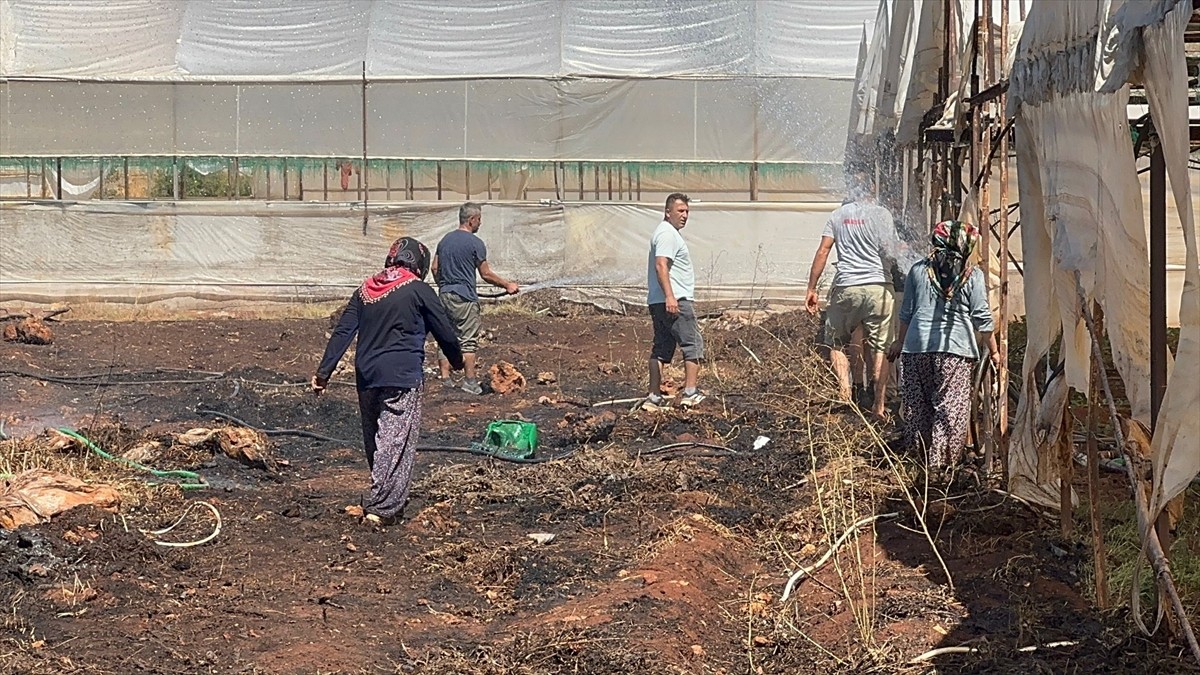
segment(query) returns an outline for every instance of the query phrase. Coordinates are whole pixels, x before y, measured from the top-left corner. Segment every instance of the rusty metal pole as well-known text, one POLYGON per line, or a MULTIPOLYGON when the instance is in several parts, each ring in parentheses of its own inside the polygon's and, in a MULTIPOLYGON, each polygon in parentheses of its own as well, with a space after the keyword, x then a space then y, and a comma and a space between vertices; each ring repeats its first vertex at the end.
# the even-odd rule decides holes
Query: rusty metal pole
MULTIPOLYGON (((1099 405, 1099 378, 1103 376, 1092 359, 1088 396, 1087 437, 1087 462, 1089 505, 1095 576, 1095 592, 1097 607, 1107 610, 1109 603, 1107 576, 1106 550, 1099 512, 1099 457, 1097 435, 1097 424, 1100 416, 1099 405)), ((1098 303, 1093 303, 1093 313, 1098 335, 1102 330, 1103 322, 1102 314, 1098 303)))
MULTIPOLYGON (((996 333, 1000 359, 997 371, 997 412, 998 426, 997 430, 998 447, 1002 468, 1001 474, 1007 477, 1009 439, 1008 418, 1008 396, 1009 374, 1008 354, 1009 256, 1009 211, 1008 207, 1009 189, 1008 157, 1009 153, 1008 133, 1004 132, 999 140, 1000 146, 999 187, 1000 224, 999 243, 999 322, 996 333)), ((1009 14, 1009 0, 1001 0, 1000 45, 1007 45, 1009 14)), ((1001 93, 998 102, 998 125, 1001 130, 1007 128, 1006 108, 1007 98, 1006 93, 1001 93)), ((1001 64, 1001 76, 1008 75, 1002 71, 1005 65, 1001 64)), ((987 464, 988 471, 993 467, 987 464)))

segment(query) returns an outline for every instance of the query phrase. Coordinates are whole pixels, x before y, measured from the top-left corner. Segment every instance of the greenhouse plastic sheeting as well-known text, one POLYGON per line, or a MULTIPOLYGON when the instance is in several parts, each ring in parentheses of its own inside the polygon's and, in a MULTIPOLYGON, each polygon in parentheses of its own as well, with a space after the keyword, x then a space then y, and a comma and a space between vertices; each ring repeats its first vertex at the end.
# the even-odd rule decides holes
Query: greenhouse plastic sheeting
MULTIPOLYGON (((456 226, 457 204, 419 203, 373 209, 364 235, 361 209, 341 204, 258 202, 107 203, 94 201, 80 204, 0 203, 0 237, 6 244, 0 264, 0 299, 141 302, 173 297, 201 300, 259 298, 331 299, 340 297, 379 267, 390 243, 399 236, 414 236, 431 246, 456 226)), ((648 240, 663 215, 658 204, 485 204, 480 235, 489 246, 489 259, 496 270, 523 283, 540 283, 585 290, 588 294, 638 304, 644 302, 648 240)), ((685 234, 695 263, 699 299, 802 297, 808 269, 827 217, 836 205, 704 203, 695 202, 685 234)))
MULTIPOLYGON (((840 163, 852 81, 808 78, 753 78, 702 80, 624 80, 592 78, 579 80, 431 80, 373 83, 368 87, 367 146, 371 157, 501 160, 795 161, 813 163, 840 163)), ((237 155, 362 156, 362 87, 349 83, 129 84, 12 81, 0 86, 3 108, 1 154, 13 156, 96 155, 237 155)))
POLYGON ((314 0, 79 0, 68 4, 46 0, 0 0, 0 127, 0 155, 235 155, 354 156, 363 154, 363 75, 370 79, 366 95, 367 153, 374 157, 469 159, 840 162, 858 39, 874 15, 874 0, 846 2, 721 0, 704 3, 664 0, 453 2, 329 2, 314 0))
MULTIPOLYGON (((1008 93, 1019 114, 1016 130, 1022 225, 1022 249, 1026 263, 1024 295, 1031 329, 1027 341, 1021 398, 1010 451, 1009 475, 1027 479, 1037 487, 1019 495, 1051 506, 1054 500, 1047 470, 1029 477, 1029 466, 1049 467, 1050 461, 1037 461, 1047 446, 1022 441, 1037 436, 1039 430, 1028 429, 1034 408, 1066 405, 1049 398, 1040 402, 1031 374, 1057 334, 1063 334, 1064 383, 1086 392, 1090 374, 1091 343, 1080 313, 1081 292, 1089 310, 1093 300, 1102 304, 1114 361, 1120 374, 1135 418, 1149 423, 1149 367, 1147 238, 1141 216, 1143 209, 1127 121, 1128 85, 1109 92, 1095 92, 1098 28, 1108 20, 1108 7, 1100 3, 1035 3, 1024 27, 1008 93)), ((1041 419, 1054 419, 1056 412, 1039 411, 1041 419)))
POLYGON ((710 0, 704 3, 687 0, 497 0, 493 2, 426 0, 376 0, 369 2, 330 2, 326 0, 85 0, 0 0, 0 76, 148 80, 360 77, 364 61, 370 78, 551 77, 584 75, 653 77, 751 75, 850 78, 854 73, 856 50, 863 24, 871 22, 876 10, 875 0, 710 0))
POLYGON ((1142 44, 1142 49, 1136 55, 1142 63, 1148 100, 1158 131, 1162 138, 1165 163, 1186 247, 1185 278, 1179 313, 1181 328, 1177 350, 1152 440, 1154 475, 1154 485, 1150 505, 1153 515, 1159 513, 1173 497, 1183 492, 1200 471, 1200 417, 1195 413, 1200 406, 1200 303, 1200 273, 1188 161, 1188 75, 1182 37, 1192 12, 1191 3, 1161 1, 1147 6, 1130 6, 1127 13, 1118 13, 1115 18, 1126 34, 1140 32, 1141 40, 1130 40, 1128 44, 1142 44))

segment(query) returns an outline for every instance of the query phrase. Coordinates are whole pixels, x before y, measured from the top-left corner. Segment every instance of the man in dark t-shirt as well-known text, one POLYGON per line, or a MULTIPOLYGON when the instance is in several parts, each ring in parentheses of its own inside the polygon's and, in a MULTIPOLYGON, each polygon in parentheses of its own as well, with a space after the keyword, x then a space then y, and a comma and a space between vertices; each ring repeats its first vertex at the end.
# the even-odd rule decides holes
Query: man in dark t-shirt
MULTIPOLYGON (((476 274, 492 285, 502 288, 509 294, 518 294, 519 286, 495 273, 488 264, 486 246, 476 234, 481 226, 481 206, 469 201, 461 206, 459 212, 459 227, 442 238, 437 247, 432 266, 432 270, 439 289, 439 296, 457 332, 464 356, 466 377, 462 385, 463 390, 473 394, 483 393, 477 377, 475 356, 481 327, 479 299, 476 290, 476 274)), ((439 358, 440 378, 448 386, 454 386, 450 376, 450 364, 444 355, 439 358)))

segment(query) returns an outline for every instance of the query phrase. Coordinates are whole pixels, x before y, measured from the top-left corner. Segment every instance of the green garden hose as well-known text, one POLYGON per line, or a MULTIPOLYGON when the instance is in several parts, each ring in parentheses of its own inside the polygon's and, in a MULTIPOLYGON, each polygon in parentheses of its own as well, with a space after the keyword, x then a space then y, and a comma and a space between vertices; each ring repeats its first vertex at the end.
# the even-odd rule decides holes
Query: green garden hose
POLYGON ((204 489, 210 487, 199 474, 191 471, 181 470, 157 470, 127 459, 116 457, 106 452, 90 440, 72 429, 60 427, 57 431, 77 440, 101 457, 108 460, 124 464, 131 467, 148 473, 158 478, 175 479, 182 481, 176 484, 182 489, 189 490, 204 489))

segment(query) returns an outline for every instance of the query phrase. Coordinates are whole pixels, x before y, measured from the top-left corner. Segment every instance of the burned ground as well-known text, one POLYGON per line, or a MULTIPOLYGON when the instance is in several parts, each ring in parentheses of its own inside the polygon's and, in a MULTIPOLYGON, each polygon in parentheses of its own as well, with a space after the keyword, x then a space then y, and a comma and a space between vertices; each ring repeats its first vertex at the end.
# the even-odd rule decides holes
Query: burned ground
MULTIPOLYGON (((71 321, 56 324, 53 345, 0 345, 0 397, 7 435, 0 474, 40 465, 119 486, 125 502, 117 514, 82 507, 39 526, 0 533, 0 671, 17 673, 603 673, 1028 672, 1187 672, 1179 647, 1162 638, 1141 640, 1122 610, 1100 614, 1087 598, 1088 552, 1026 507, 980 487, 927 493, 911 459, 896 456, 856 412, 829 402, 830 376, 812 347, 814 323, 804 314, 713 319, 705 327, 711 358, 702 379, 712 396, 694 412, 632 413, 629 405, 589 406, 642 393, 650 326, 644 318, 585 314, 549 316, 532 307, 485 316, 493 338, 481 348, 485 366, 507 360, 526 375, 526 391, 473 397, 429 383, 425 395, 423 444, 463 446, 480 439, 489 420, 523 418, 539 424, 544 455, 571 453, 558 461, 523 466, 468 454, 420 453, 411 503, 401 524, 378 531, 365 529, 344 512, 367 484, 351 373, 341 373, 327 395, 316 399, 302 386, 319 358, 329 326, 327 320, 208 320, 126 323, 71 321), (309 431, 341 442, 272 434, 267 470, 172 442, 184 430, 230 424, 200 409, 219 412, 258 427, 309 431), (69 425, 111 451, 121 452, 148 438, 161 443, 154 467, 195 469, 211 484, 205 491, 144 484, 142 475, 71 446, 56 450, 44 428, 69 425), (224 526, 213 542, 190 548, 163 548, 140 531, 167 527, 195 499, 217 506, 224 526), (879 515, 786 600, 779 600, 791 572, 815 563, 853 523, 879 515), (663 445, 693 441, 723 446, 737 454, 694 448, 658 451, 663 445), (975 651, 941 654, 913 666, 906 662, 934 648, 965 646, 975 651), (545 544, 528 535, 554 534, 545 544)), ((198 540, 212 530, 211 518, 195 509, 169 537, 198 540)), ((1122 486, 1112 481, 1106 492, 1121 500, 1122 486)))

